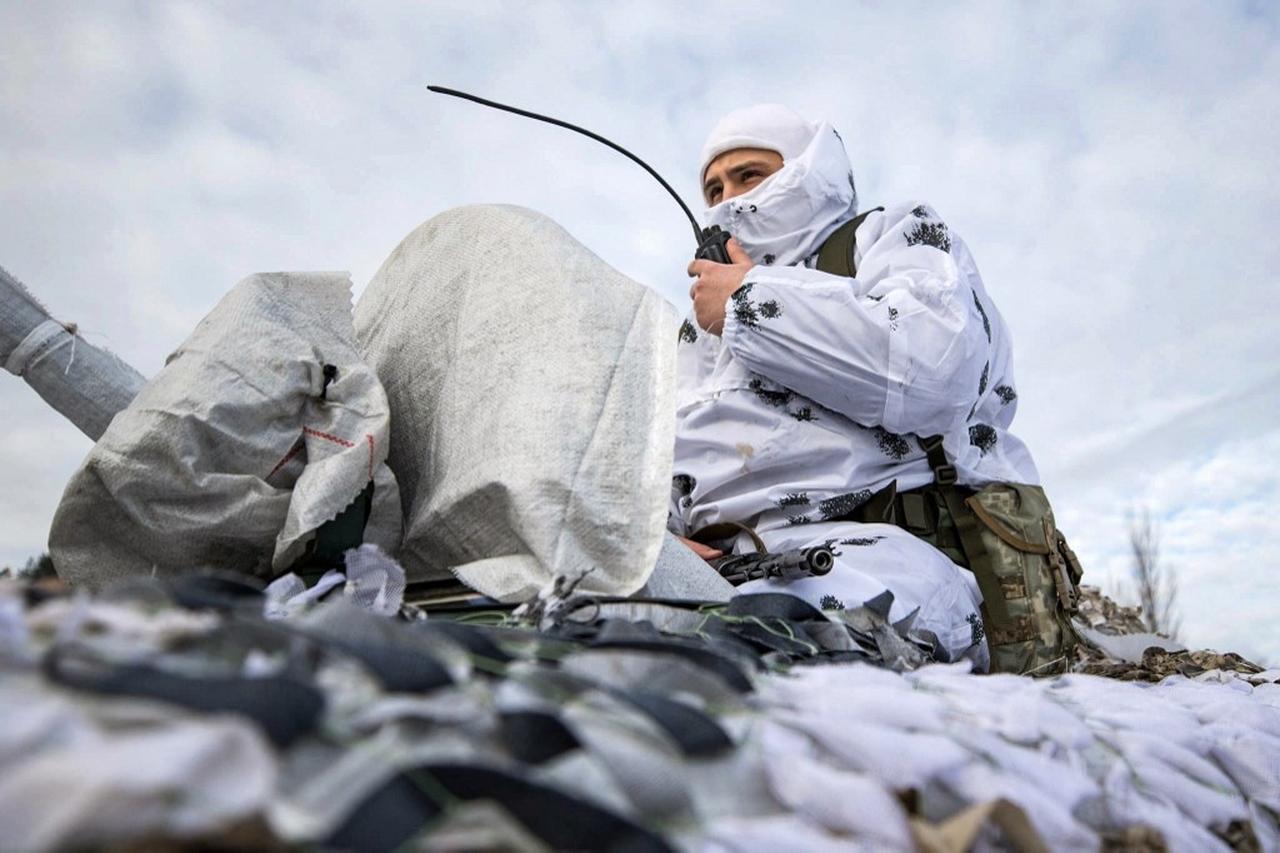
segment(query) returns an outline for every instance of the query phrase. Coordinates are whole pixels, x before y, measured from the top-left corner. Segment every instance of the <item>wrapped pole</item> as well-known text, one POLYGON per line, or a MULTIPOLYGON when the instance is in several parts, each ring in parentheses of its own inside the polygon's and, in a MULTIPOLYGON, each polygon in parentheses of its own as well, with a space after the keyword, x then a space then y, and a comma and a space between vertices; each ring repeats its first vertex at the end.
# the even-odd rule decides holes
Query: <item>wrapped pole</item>
POLYGON ((21 377, 48 403, 94 441, 101 436, 113 417, 128 406, 146 382, 142 375, 111 352, 88 343, 79 335, 75 324, 55 321, 47 311, 15 277, 0 267, 0 363, 10 372, 21 377))

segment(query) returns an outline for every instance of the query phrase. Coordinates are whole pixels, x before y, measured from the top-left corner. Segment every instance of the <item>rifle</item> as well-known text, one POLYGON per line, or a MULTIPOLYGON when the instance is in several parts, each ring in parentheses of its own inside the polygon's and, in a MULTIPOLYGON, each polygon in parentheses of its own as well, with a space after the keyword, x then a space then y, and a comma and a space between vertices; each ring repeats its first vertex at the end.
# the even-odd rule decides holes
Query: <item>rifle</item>
POLYGON ((754 580, 764 579, 793 580, 805 577, 826 575, 834 565, 834 555, 829 547, 816 546, 773 553, 755 553, 720 557, 709 561, 722 577, 735 586, 754 580))

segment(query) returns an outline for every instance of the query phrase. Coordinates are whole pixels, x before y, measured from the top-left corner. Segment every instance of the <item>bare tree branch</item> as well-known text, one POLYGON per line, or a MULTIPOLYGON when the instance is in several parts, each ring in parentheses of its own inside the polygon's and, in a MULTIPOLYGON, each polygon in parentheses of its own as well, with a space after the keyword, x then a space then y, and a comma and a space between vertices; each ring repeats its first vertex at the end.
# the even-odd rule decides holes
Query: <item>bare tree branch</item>
POLYGON ((1131 573, 1148 631, 1176 639, 1181 627, 1181 620, 1177 612, 1177 596, 1178 588, 1176 575, 1160 562, 1160 550, 1159 531, 1151 519, 1149 510, 1144 508, 1140 515, 1130 515, 1129 522, 1130 543, 1133 560, 1131 573))

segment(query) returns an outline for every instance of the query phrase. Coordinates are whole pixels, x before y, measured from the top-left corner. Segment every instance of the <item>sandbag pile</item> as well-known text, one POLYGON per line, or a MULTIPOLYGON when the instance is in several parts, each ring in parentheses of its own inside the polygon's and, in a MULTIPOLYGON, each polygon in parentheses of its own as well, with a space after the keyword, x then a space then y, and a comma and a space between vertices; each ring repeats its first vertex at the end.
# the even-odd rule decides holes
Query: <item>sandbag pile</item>
POLYGON ((395 481, 386 466, 390 411, 379 380, 357 352, 351 318, 349 277, 340 273, 279 273, 250 276, 231 290, 122 412, 116 414, 66 488, 50 531, 50 550, 60 576, 91 588, 125 577, 203 568, 245 572, 269 579, 299 562, 321 525, 337 517, 372 483, 374 488, 365 539, 392 549, 399 545, 401 513, 395 481))
POLYGON ((51 530, 50 549, 61 576, 92 589, 131 575, 213 569, 248 572, 266 580, 309 563, 314 576, 340 561, 344 547, 370 542, 398 555, 412 582, 458 578, 473 589, 501 600, 522 601, 558 577, 578 578, 584 591, 629 595, 644 586, 663 547, 673 439, 675 311, 652 290, 615 272, 546 217, 514 207, 478 206, 449 211, 416 228, 384 263, 352 314, 349 278, 341 273, 276 273, 253 275, 234 287, 150 381, 51 318, 20 283, 0 269, 0 362, 23 376, 97 443, 66 489, 51 530))
POLYGON ((148 840, 270 848, 287 844, 358 850, 422 849, 855 850, 1071 849, 1274 850, 1280 846, 1280 670, 1242 677, 1219 671, 1143 685, 1081 675, 1035 680, 1013 676, 973 676, 964 665, 928 665, 897 644, 908 642, 873 611, 821 613, 789 595, 743 596, 714 607, 577 595, 540 597, 523 610, 461 608, 449 618, 387 607, 399 580, 369 553, 357 573, 299 607, 232 575, 135 580, 88 599, 10 583, 0 586, 0 788, 0 847, 39 850, 148 840), (285 619, 263 618, 272 605, 285 619))

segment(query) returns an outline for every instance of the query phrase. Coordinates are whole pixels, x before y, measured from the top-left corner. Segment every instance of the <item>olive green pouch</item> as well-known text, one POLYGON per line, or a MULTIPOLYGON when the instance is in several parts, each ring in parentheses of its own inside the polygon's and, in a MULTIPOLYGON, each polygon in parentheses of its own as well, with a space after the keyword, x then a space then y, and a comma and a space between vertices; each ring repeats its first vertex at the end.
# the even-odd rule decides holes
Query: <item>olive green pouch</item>
POLYGON ((966 555, 984 596, 984 614, 993 672, 1045 675, 1066 672, 1072 660, 1077 639, 1070 620, 1077 607, 1081 565, 1061 532, 1057 530, 1049 501, 1041 487, 1023 484, 991 483, 963 500, 968 512, 958 519, 966 555))

